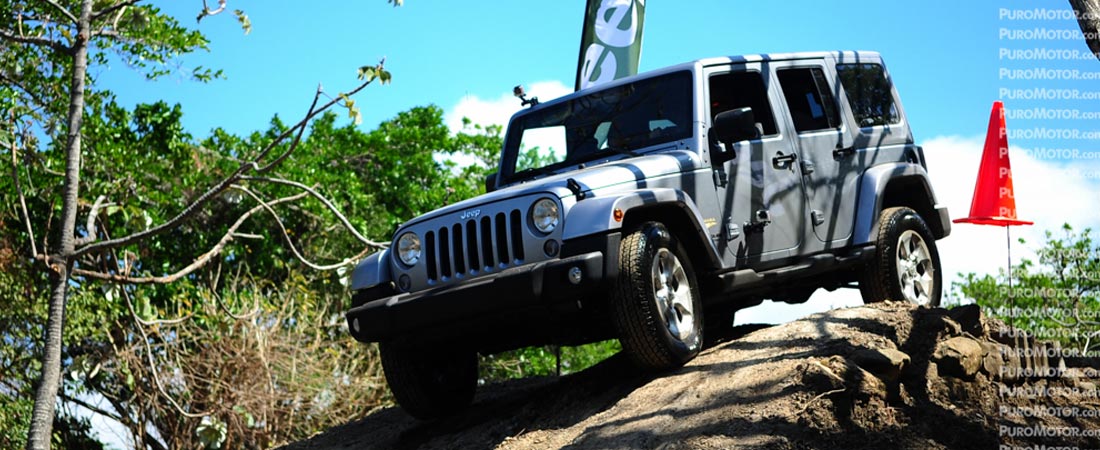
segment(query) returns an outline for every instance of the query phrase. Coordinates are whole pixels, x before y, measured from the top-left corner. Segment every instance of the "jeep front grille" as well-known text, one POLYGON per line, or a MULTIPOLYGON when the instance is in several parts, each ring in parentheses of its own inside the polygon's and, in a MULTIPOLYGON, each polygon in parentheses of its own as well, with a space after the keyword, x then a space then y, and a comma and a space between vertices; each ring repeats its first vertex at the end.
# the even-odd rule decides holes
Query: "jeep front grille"
POLYGON ((517 208, 508 213, 502 212, 457 223, 452 226, 430 230, 425 233, 424 250, 426 258, 427 275, 429 282, 442 281, 455 277, 470 276, 497 268, 504 268, 522 263, 525 257, 522 234, 522 214, 517 208))

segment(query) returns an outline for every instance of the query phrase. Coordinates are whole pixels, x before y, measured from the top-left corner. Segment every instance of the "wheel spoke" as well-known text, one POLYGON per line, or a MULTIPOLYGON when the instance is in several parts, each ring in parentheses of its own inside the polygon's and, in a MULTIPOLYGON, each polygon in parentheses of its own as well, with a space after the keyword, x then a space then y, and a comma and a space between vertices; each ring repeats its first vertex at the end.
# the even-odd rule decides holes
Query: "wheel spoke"
POLYGON ((931 297, 932 293, 932 289, 934 284, 934 278, 932 272, 926 272, 920 276, 918 283, 920 289, 924 296, 931 297))
POLYGON ((653 292, 658 314, 672 336, 679 340, 683 341, 691 337, 695 329, 693 305, 693 298, 687 272, 675 255, 666 249, 660 249, 655 256, 652 268, 653 292))
POLYGON ((908 236, 904 236, 899 239, 898 254, 899 260, 908 260, 910 256, 911 252, 911 247, 912 243, 910 238, 908 236))
POLYGON ((920 265, 931 260, 929 257, 926 250, 923 245, 919 245, 921 246, 917 246, 910 259, 914 263, 920 265))

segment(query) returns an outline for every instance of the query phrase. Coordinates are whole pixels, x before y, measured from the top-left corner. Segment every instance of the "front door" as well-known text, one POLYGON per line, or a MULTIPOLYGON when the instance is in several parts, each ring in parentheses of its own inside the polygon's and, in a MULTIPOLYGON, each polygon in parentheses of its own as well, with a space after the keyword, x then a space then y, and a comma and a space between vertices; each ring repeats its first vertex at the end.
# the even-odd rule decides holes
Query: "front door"
POLYGON ((718 246, 737 267, 787 258, 800 245, 805 231, 804 213, 806 209, 797 150, 786 137, 787 131, 776 119, 774 106, 782 100, 768 69, 768 62, 713 67, 704 72, 707 80, 708 116, 711 122, 718 113, 736 108, 751 107, 760 133, 759 138, 734 144, 736 157, 714 167, 715 184, 721 213, 718 246))

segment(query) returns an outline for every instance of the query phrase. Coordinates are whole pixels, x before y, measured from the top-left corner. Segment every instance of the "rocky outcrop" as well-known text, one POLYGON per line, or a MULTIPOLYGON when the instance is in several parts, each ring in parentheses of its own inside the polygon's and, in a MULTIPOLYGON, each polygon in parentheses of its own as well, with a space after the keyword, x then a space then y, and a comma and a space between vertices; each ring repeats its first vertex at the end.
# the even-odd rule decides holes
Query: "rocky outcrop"
POLYGON ((641 372, 617 356, 583 372, 559 378, 529 379, 482 387, 473 407, 460 416, 429 423, 417 422, 398 409, 387 408, 288 448, 427 449, 461 448, 536 449, 692 449, 771 448, 920 449, 1058 446, 1096 447, 1094 441, 1071 435, 1042 436, 1033 430, 1100 429, 1100 420, 1093 415, 1035 415, 1035 411, 1068 411, 1071 407, 1100 409, 1094 369, 1067 366, 1056 345, 1040 341, 983 317, 979 308, 932 309, 897 303, 884 303, 865 307, 833 310, 781 325, 759 329, 738 338, 715 344, 679 370, 658 374, 641 372))

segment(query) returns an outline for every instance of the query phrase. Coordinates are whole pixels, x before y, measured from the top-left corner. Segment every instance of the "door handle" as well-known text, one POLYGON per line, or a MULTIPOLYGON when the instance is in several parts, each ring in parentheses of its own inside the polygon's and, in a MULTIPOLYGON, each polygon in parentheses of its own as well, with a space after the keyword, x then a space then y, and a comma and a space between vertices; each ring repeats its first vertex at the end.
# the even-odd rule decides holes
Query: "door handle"
POLYGON ((797 160, 797 154, 793 153, 785 155, 781 152, 777 152, 777 155, 773 159, 773 166, 777 168, 786 168, 792 163, 797 160))
POLYGON ((846 147, 838 146, 833 152, 833 158, 839 160, 845 158, 854 154, 855 152, 855 147, 846 147))

